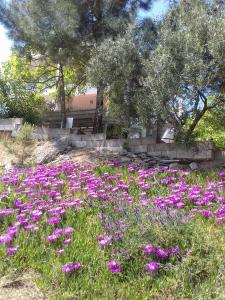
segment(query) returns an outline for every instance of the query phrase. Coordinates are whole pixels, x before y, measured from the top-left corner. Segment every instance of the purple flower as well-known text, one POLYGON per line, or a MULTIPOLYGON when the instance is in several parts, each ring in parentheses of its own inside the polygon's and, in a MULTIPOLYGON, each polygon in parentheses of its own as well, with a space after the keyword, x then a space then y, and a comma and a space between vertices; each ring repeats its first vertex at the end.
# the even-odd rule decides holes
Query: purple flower
POLYGON ((67 245, 71 243, 71 238, 68 238, 64 240, 64 244, 67 245))
POLYGON ((67 264, 63 266, 63 271, 67 273, 69 273, 80 268, 81 266, 82 265, 78 262, 75 262, 71 264, 67 264))
POLYGON ((57 229, 53 230, 52 234, 53 232, 53 235, 59 235, 63 234, 63 229, 59 228, 55 228, 57 229))
POLYGON ((46 237, 46 239, 50 242, 56 241, 58 239, 58 235, 53 234, 51 235, 46 237))
POLYGON ((66 251, 64 249, 60 249, 56 251, 56 253, 61 254, 62 254, 66 251))
POLYGON ((37 226, 33 224, 29 224, 29 225, 24 226, 24 229, 27 231, 38 231, 39 230, 38 226, 37 226))
POLYGON ((74 229, 71 227, 67 227, 65 228, 64 228, 63 232, 65 235, 69 235, 69 234, 73 233, 74 229))
POLYGON ((147 206, 149 201, 148 199, 143 199, 139 201, 139 204, 142 206, 147 206))
POLYGON ((225 177, 225 172, 221 172, 220 171, 219 176, 224 177, 225 177))
POLYGON ((16 253, 17 249, 17 247, 8 247, 6 250, 6 256, 11 256, 16 253))
POLYGON ((102 247, 106 247, 111 245, 111 243, 110 239, 102 239, 104 240, 100 240, 98 243, 98 245, 102 247))
POLYGON ((154 261, 151 262, 147 264, 146 265, 146 269, 148 272, 152 273, 158 269, 159 267, 158 263, 154 261))
POLYGON ((121 272, 121 266, 114 260, 110 261, 107 265, 108 269, 113 273, 117 273, 121 272))
POLYGON ((171 248, 170 253, 172 255, 179 256, 179 247, 177 246, 175 246, 171 248))
POLYGON ((56 217, 51 217, 53 218, 49 218, 48 221, 49 224, 54 225, 58 224, 60 222, 60 218, 56 217))
POLYGON ((5 235, 0 236, 0 243, 3 244, 11 243, 13 240, 12 236, 8 234, 3 234, 5 235))
POLYGON ((161 248, 157 248, 156 253, 156 254, 158 258, 162 258, 165 259, 169 257, 169 251, 165 249, 161 248))
POLYGON ((145 254, 148 258, 151 254, 155 253, 155 247, 153 245, 149 244, 145 246, 144 251, 145 254))

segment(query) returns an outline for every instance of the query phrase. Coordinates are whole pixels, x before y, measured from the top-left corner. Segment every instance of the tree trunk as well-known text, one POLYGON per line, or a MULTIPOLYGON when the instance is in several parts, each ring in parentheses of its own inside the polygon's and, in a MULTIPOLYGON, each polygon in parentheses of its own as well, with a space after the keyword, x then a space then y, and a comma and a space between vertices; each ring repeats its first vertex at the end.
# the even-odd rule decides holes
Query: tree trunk
POLYGON ((102 131, 103 123, 103 112, 104 94, 104 86, 102 83, 98 83, 100 84, 97 87, 97 95, 96 106, 96 110, 93 127, 93 132, 94 134, 98 133, 102 131))
POLYGON ((202 118, 207 110, 207 107, 204 107, 202 111, 196 115, 192 123, 187 131, 185 135, 185 142, 188 142, 194 130, 198 124, 199 122, 202 118))
POLYGON ((65 89, 64 76, 64 72, 62 64, 59 64, 59 77, 58 90, 58 94, 59 100, 61 107, 61 128, 65 128, 66 126, 66 98, 65 89))

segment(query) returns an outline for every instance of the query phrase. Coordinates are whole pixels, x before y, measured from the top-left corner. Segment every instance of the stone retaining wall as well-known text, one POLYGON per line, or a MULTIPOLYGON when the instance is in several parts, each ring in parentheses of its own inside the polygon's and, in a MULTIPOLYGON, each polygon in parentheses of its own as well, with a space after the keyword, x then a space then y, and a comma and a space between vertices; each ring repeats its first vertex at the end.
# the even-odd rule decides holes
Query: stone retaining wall
POLYGON ((217 161, 221 161, 225 162, 225 151, 219 150, 217 150, 214 152, 215 156, 215 160, 217 161))
POLYGON ((55 139, 63 137, 70 137, 70 129, 58 128, 53 128, 41 127, 37 127, 35 130, 33 135, 35 139, 42 140, 46 140, 55 139))
POLYGON ((15 136, 16 133, 19 128, 23 123, 23 119, 21 118, 8 118, 6 119, 0 119, 0 132, 2 133, 4 132, 11 133, 12 136, 15 136))
POLYGON ((188 146, 177 144, 163 144, 147 145, 147 149, 143 149, 146 151, 151 155, 156 156, 167 157, 171 159, 177 159, 200 160, 198 161, 205 160, 214 160, 214 150, 213 143, 207 142, 199 142, 194 145, 190 146, 188 146))
POLYGON ((64 138, 68 138, 69 144, 72 146, 79 148, 85 148, 89 149, 94 148, 98 150, 108 150, 117 152, 121 152, 126 149, 131 152, 142 153, 147 153, 152 156, 159 157, 165 157, 171 159, 176 159, 196 161, 216 160, 221 161, 225 161, 225 151, 221 151, 215 150, 212 142, 199 142, 191 146, 187 146, 179 144, 170 144, 162 143, 156 144, 154 138, 152 137, 133 139, 116 139, 106 140, 105 134, 101 134, 79 135, 72 133, 70 129, 58 129, 52 128, 40 127, 35 130, 34 137, 40 140, 46 140, 64 138))

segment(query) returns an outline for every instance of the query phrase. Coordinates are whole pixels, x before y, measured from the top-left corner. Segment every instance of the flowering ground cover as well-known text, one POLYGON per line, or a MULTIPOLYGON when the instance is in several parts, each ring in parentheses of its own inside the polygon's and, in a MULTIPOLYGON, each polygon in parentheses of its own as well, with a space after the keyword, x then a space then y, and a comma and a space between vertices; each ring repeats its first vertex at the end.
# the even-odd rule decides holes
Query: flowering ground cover
POLYGON ((45 290, 50 290, 54 299, 224 299, 225 291, 225 234, 224 230, 225 216, 225 174, 222 170, 206 173, 194 172, 190 173, 182 170, 171 170, 164 167, 158 168, 142 169, 134 165, 123 166, 115 162, 108 162, 95 166, 67 162, 54 167, 40 166, 33 168, 10 170, 0 176, 0 274, 4 275, 10 272, 32 270, 39 274, 38 285, 45 290))

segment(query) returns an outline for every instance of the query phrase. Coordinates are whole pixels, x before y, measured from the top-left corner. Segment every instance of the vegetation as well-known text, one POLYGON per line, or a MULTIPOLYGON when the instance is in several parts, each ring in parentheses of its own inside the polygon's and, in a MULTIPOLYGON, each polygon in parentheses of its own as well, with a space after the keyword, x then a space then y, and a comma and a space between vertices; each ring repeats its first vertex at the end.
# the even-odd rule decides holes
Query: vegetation
POLYGON ((224 4, 220 4, 201 0, 196 1, 181 1, 171 9, 163 21, 158 34, 160 38, 158 45, 150 58, 146 63, 146 71, 148 75, 144 81, 142 95, 140 99, 138 108, 142 117, 149 119, 149 106, 160 121, 172 124, 175 129, 176 138, 180 141, 188 142, 191 138, 192 134, 199 122, 206 112, 218 107, 225 107, 224 88, 224 67, 223 58, 221 55, 225 48, 224 38, 222 38, 221 33, 224 27, 224 19, 225 9, 224 4))
POLYGON ((155 169, 141 169, 134 165, 123 168, 115 162, 99 166, 81 165, 71 162, 53 167, 40 166, 33 169, 18 169, 9 171, 0 178, 1 204, 0 269, 1 275, 16 271, 24 271, 31 268, 41 275, 38 281, 39 286, 50 291, 54 299, 69 299, 73 298, 86 299, 165 299, 219 299, 224 293, 224 243, 225 239, 223 227, 224 213, 224 172, 201 173, 197 172, 189 173, 181 170, 155 169))
MULTIPOLYGON (((92 1, 60 1, 55 2, 34 0, 21 2, 16 0, 11 0, 8 5, 2 2, 0 20, 9 30, 11 36, 20 48, 22 43, 25 51, 35 51, 51 61, 52 64, 58 68, 58 97, 60 101, 63 117, 64 125, 66 116, 65 107, 65 102, 66 98, 64 76, 64 67, 67 66, 79 65, 84 71, 90 58, 91 50, 95 44, 97 46, 108 37, 114 37, 118 34, 123 34, 126 25, 135 17, 138 7, 149 8, 150 0, 139 0, 131 1, 127 0, 121 1, 92 1)), ((101 81, 97 85, 98 92, 97 99, 97 111, 94 123, 94 132, 98 132, 102 124, 102 116, 104 87, 101 81)))
MULTIPOLYGON (((152 1, 69 1, 65 2, 60 0, 56 2, 34 0, 21 2, 17 0, 12 0, 1 4, 0 20, 7 28, 10 36, 14 41, 16 47, 32 61, 37 61, 36 79, 33 77, 33 94, 38 95, 40 85, 45 92, 50 88, 54 87, 57 91, 57 98, 61 105, 64 126, 66 115, 66 97, 71 95, 78 88, 90 85, 97 87, 97 107, 93 127, 93 134, 102 130, 103 103, 106 98, 109 114, 126 129, 135 123, 146 127, 168 123, 174 127, 176 139, 180 142, 189 143, 193 138, 202 118, 207 113, 225 106, 224 93, 225 64, 223 55, 225 47, 223 30, 224 26, 225 5, 222 1, 208 1, 204 0, 171 2, 168 12, 161 22, 154 22, 150 19, 138 19, 139 8, 149 9, 152 1)), ((5 102, 2 106, 2 111, 6 111, 5 102)))
POLYGON ((41 93, 41 87, 32 84, 36 77, 39 71, 31 68, 26 60, 14 53, 9 60, 5 64, 1 66, 0 75, 0 115, 3 117, 13 117, 24 118, 26 122, 34 123, 34 124, 39 122, 43 112, 46 108, 46 103, 42 94, 41 93))
POLYGON ((26 160, 31 157, 35 144, 33 136, 34 130, 34 126, 28 123, 24 123, 21 127, 15 139, 13 139, 6 135, 2 138, 3 144, 10 154, 13 154, 16 159, 17 160, 13 162, 19 166, 23 166, 26 160))

